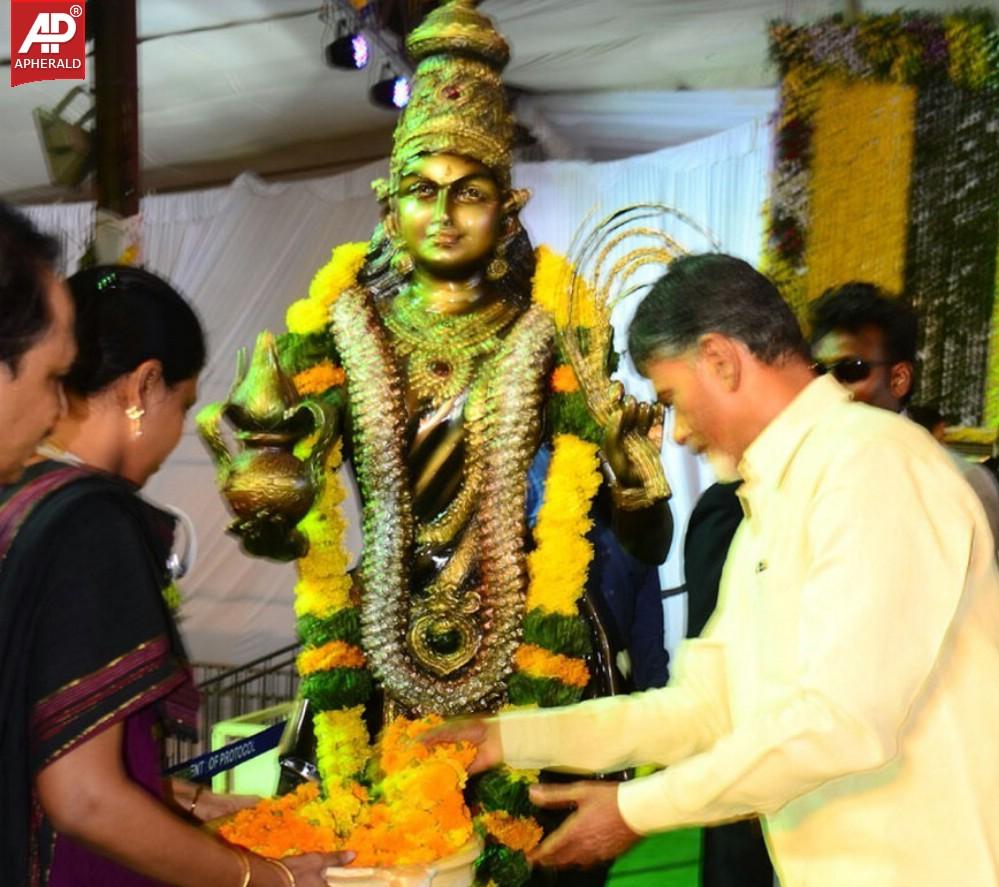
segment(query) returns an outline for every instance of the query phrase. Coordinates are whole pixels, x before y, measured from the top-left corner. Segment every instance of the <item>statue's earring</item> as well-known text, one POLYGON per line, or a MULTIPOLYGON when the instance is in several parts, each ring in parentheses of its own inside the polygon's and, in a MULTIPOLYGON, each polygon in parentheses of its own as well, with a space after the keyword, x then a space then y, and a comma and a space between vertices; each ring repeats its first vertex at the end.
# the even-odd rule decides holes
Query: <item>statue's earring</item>
POLYGON ((486 267, 486 275, 487 279, 493 282, 499 281, 509 273, 509 265, 505 257, 506 247, 506 240, 501 240, 497 246, 493 257, 486 267))
POLYGON ((412 274, 415 268, 415 264, 411 255, 402 246, 396 246, 391 261, 392 268, 401 276, 406 277, 412 274))
POLYGON ((142 438, 143 432, 141 420, 145 413, 144 409, 137 405, 133 405, 126 408, 125 413, 130 422, 130 431, 133 439, 142 438))

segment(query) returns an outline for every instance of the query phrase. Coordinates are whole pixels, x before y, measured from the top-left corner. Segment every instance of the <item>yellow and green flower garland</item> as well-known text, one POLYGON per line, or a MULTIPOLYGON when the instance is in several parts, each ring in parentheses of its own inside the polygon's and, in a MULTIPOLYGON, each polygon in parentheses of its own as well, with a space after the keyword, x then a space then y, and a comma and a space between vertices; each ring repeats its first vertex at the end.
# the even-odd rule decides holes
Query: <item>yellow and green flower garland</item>
MULTIPOLYGON (((591 652, 589 630, 579 610, 593 551, 587 535, 591 528, 590 509, 600 484, 598 446, 600 431, 590 416, 572 371, 563 358, 552 374, 549 404, 556 436, 534 537, 538 545, 528 558, 529 583, 522 645, 516 653, 508 688, 511 705, 524 706, 569 704, 580 699, 590 679, 587 658, 591 652)), ((363 770, 370 755, 363 713, 372 684, 360 643, 359 610, 353 594, 343 545, 344 521, 339 507, 345 495, 337 474, 342 454, 337 445, 326 458, 324 491, 299 526, 309 540, 309 553, 300 560, 295 606, 303 649, 298 661, 303 694, 314 703, 319 765, 324 785, 332 789, 363 770)), ((313 280, 308 297, 289 306, 287 326, 295 340, 291 364, 298 393, 321 398, 344 383, 343 372, 329 357, 334 347, 326 332, 329 310, 341 292, 353 285, 364 258, 365 244, 341 245, 313 280)), ((501 768, 480 779, 476 795, 482 812, 477 825, 487 839, 487 849, 479 863, 479 881, 514 887, 526 881, 529 870, 524 854, 539 841, 542 833, 527 795, 527 787, 538 775, 501 768)), ((538 250, 532 296, 560 324, 568 323, 569 310, 562 295, 569 266, 563 258, 543 247, 538 250)), ((596 316, 586 298, 577 310, 577 323, 591 326, 596 316)))

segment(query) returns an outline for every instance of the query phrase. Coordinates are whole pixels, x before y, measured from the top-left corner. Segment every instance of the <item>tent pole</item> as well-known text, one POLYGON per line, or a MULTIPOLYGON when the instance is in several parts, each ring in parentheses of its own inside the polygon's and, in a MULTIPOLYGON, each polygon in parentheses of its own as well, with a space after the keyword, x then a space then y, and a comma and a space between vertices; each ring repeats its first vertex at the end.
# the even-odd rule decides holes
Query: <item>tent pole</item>
POLYGON ((124 218, 136 215, 139 207, 139 149, 136 0, 101 0, 88 6, 93 26, 95 71, 97 206, 124 218))

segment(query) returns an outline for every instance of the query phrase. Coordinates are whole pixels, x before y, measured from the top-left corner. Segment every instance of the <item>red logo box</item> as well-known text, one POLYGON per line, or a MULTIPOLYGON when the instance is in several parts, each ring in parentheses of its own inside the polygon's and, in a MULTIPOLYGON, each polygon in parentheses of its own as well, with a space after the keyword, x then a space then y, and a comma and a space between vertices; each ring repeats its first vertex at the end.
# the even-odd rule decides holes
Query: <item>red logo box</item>
POLYGON ((86 37, 84 0, 65 2, 61 0, 11 0, 10 83, 12 87, 25 83, 47 80, 86 80, 86 37))

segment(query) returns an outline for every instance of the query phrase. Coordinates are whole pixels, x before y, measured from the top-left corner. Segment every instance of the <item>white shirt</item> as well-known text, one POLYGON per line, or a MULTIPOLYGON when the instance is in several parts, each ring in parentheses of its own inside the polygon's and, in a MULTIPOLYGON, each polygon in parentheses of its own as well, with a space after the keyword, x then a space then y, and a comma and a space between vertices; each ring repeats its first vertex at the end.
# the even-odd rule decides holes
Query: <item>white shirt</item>
POLYGON ((701 638, 684 642, 668 688, 561 709, 503 715, 500 720, 505 760, 514 766, 606 771, 645 762, 669 767, 621 786, 617 797, 622 817, 639 834, 763 814, 770 849, 783 887, 988 887, 999 884, 999 578, 983 508, 939 444, 923 430, 895 414, 857 404, 828 376, 811 383, 751 444, 740 468, 745 481, 739 492, 746 513, 726 560, 718 609, 701 638))

